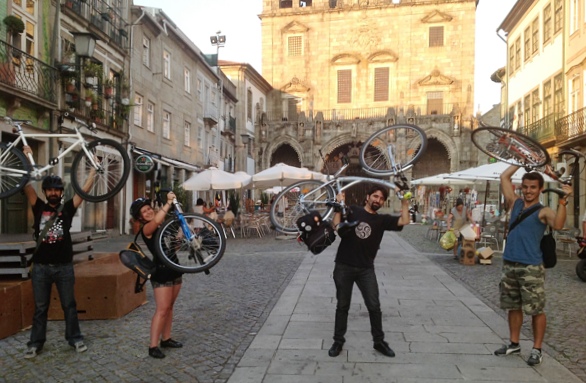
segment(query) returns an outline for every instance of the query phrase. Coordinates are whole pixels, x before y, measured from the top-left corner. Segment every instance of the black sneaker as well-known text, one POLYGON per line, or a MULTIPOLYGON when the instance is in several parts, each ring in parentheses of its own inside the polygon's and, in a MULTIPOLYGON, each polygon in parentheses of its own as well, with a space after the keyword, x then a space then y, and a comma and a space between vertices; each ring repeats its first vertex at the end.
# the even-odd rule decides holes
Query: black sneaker
POLYGON ((162 348, 181 348, 183 347, 182 343, 181 343, 170 338, 166 340, 162 340, 160 344, 162 348))
POLYGON ((510 344, 508 345, 504 345, 500 348, 495 351, 494 354, 498 356, 504 356, 512 354, 520 354, 521 349, 519 345, 514 345, 510 344))
POLYGON ((374 349, 378 351, 384 355, 388 357, 395 357, 395 353, 394 352, 389 346, 387 342, 383 341, 379 343, 375 343, 373 346, 374 349))
POLYGON ((161 359, 165 358, 165 354, 157 347, 149 347, 149 356, 150 356, 157 359, 161 359))
POLYGON ((540 350, 533 348, 527 361, 528 366, 533 366, 541 364, 542 360, 542 353, 540 350))
POLYGON ((330 357, 337 357, 340 353, 342 350, 342 348, 343 344, 338 342, 334 342, 330 349, 329 349, 328 353, 330 357))

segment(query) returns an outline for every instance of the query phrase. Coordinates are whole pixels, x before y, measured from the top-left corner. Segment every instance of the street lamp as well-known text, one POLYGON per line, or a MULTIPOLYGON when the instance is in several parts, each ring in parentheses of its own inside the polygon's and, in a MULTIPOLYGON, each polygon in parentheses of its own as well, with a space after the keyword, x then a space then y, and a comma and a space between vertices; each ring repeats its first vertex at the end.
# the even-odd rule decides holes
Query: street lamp
POLYGON ((210 40, 212 45, 217 47, 216 62, 216 66, 219 66, 218 61, 217 63, 219 56, 219 49, 225 45, 226 41, 226 37, 225 35, 221 35, 221 31, 217 31, 215 36, 210 36, 210 40))
POLYGON ((93 34, 84 32, 71 32, 74 37, 75 49, 77 55, 81 57, 93 57, 94 52, 97 38, 93 34))

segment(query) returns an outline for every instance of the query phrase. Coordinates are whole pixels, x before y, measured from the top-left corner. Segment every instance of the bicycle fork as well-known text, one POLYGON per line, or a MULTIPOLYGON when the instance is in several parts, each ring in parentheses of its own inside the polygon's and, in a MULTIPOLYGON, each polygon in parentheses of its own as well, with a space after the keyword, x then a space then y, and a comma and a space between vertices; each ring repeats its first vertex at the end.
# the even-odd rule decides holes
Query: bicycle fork
MULTIPOLYGON (((192 231, 185 219, 183 215, 183 211, 180 206, 176 198, 172 201, 176 210, 177 208, 176 215, 177 219, 178 219, 186 241, 189 245, 189 258, 192 259, 197 260, 201 265, 205 265, 204 259, 200 251, 202 247, 202 243, 200 238, 192 231)), ((209 269, 204 271, 205 275, 210 274, 209 269)))

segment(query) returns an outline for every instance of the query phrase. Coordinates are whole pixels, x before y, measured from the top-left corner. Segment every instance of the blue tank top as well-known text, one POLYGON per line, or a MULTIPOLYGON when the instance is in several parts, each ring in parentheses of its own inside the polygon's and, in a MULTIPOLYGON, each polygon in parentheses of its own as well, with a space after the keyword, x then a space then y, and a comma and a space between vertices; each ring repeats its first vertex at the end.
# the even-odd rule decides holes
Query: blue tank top
MULTIPOLYGON (((540 209, 538 209, 520 223, 508 234, 506 246, 503 255, 503 259, 508 261, 521 263, 528 265, 540 265, 543 261, 543 255, 540 246, 541 240, 544 234, 547 225, 540 221, 539 216, 540 209)), ((514 204, 511 213, 511 221, 508 228, 522 213, 524 203, 522 199, 517 199, 514 204)))

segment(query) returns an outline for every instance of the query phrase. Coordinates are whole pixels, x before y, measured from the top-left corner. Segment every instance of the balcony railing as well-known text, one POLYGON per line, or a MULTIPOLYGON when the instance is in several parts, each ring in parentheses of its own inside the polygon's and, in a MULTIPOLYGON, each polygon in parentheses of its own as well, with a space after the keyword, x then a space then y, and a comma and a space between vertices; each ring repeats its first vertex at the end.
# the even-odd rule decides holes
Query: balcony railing
POLYGON ((107 104, 86 106, 83 100, 74 94, 65 94, 65 101, 71 114, 83 120, 90 122, 95 122, 98 129, 120 136, 124 136, 127 131, 124 115, 122 109, 118 109, 107 104), (106 109, 102 106, 107 105, 106 109))
POLYGON ((57 69, 37 59, 1 40, 0 41, 0 83, 21 91, 35 96, 52 103, 57 104, 57 91, 56 80, 58 77, 58 73, 57 69))
POLYGON ((576 137, 585 133, 586 108, 583 108, 566 116, 557 120, 555 124, 555 133, 557 141, 562 141, 576 137))
POLYGON ((556 114, 551 114, 521 129, 521 133, 522 133, 534 139, 540 143, 546 141, 556 138, 555 129, 555 125, 558 115, 556 114))
POLYGON ((64 7, 73 11, 74 13, 87 20, 99 30, 108 35, 113 42, 121 47, 126 47, 128 35, 127 28, 128 23, 122 16, 119 9, 112 8, 107 1, 101 0, 66 0, 63 4, 64 7))
MULTIPOLYGON (((391 106, 372 108, 336 109, 320 111, 321 110, 304 111, 305 117, 310 121, 314 119, 318 112, 321 112, 325 121, 338 121, 358 119, 379 118, 383 118, 387 115, 389 108, 393 108, 396 113, 402 112, 408 114, 408 110, 412 109, 416 116, 435 115, 450 115, 454 109, 454 104, 442 104, 438 114, 435 107, 433 112, 428 113, 428 105, 391 106)), ((294 122, 298 121, 301 112, 286 112, 285 111, 267 111, 267 116, 269 121, 285 121, 294 122)))

